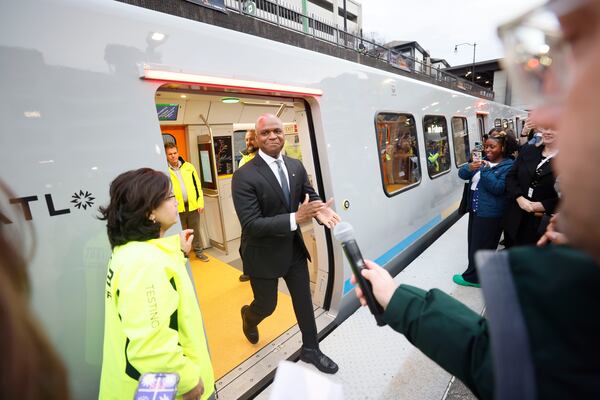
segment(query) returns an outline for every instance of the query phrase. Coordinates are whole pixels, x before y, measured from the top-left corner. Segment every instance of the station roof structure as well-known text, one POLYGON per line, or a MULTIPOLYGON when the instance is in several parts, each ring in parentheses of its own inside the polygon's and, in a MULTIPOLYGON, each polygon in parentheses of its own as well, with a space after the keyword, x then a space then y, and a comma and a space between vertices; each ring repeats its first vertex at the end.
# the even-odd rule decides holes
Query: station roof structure
POLYGON ((492 91, 494 83, 494 74, 498 71, 502 71, 501 59, 494 59, 477 62, 475 64, 471 63, 446 68, 443 70, 452 74, 467 80, 472 80, 473 65, 475 69, 475 83, 492 91))

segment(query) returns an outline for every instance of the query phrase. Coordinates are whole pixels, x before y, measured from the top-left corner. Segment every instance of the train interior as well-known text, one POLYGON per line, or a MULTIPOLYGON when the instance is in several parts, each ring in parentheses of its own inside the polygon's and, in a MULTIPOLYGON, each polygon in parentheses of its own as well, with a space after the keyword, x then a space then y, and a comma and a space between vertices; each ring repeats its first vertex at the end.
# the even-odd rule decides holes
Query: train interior
MULTIPOLYGON (((242 264, 239 253, 241 228, 233 205, 231 183, 245 147, 246 130, 253 129, 256 118, 265 113, 275 114, 284 121, 285 139, 284 154, 302 160, 315 189, 316 184, 308 119, 304 101, 291 98, 267 97, 203 91, 184 85, 167 85, 156 91, 156 107, 164 142, 175 141, 181 157, 194 165, 201 179, 205 205, 200 221, 201 244, 210 261, 204 263, 191 253, 190 260, 192 273, 203 317, 217 384, 234 379, 245 371, 252 362, 280 346, 297 328, 291 300, 284 282, 280 280, 276 312, 259 325, 260 341, 254 346, 243 336, 240 310, 242 306, 251 302, 253 298, 250 281, 241 282, 242 264)), ((326 248, 317 245, 323 229, 311 222, 300 227, 312 260, 309 264, 310 284, 316 316, 323 312, 328 270, 326 248)))

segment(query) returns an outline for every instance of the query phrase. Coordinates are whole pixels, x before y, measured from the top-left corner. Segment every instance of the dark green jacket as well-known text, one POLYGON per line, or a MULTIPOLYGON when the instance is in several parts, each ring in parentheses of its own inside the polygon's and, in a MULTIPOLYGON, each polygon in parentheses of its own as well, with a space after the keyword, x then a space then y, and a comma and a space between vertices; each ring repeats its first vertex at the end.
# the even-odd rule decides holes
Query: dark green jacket
MULTIPOLYGON (((588 256, 566 247, 551 246, 547 248, 524 247, 511 249, 509 255, 511 270, 528 332, 535 371, 537 392, 539 399, 600 398, 600 267, 588 256)), ((391 327, 406 336, 409 341, 442 367, 459 378, 481 399, 493 399, 494 383, 490 342, 487 321, 469 308, 440 290, 434 289, 427 292, 409 285, 401 285, 394 294, 383 316, 391 327)))

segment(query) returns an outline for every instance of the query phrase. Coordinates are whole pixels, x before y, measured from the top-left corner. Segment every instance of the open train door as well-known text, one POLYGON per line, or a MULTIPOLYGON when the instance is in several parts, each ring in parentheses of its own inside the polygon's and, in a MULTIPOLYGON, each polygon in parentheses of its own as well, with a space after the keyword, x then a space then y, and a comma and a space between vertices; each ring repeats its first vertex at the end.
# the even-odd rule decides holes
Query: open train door
POLYGON ((196 149, 190 149, 191 162, 195 165, 199 173, 204 196, 205 206, 203 214, 203 228, 205 227, 208 234, 208 240, 210 244, 228 254, 227 238, 225 228, 224 214, 223 205, 221 199, 222 193, 218 176, 220 167, 217 163, 221 156, 215 150, 216 144, 222 145, 218 138, 221 131, 224 130, 230 133, 232 129, 232 125, 221 125, 215 130, 207 123, 204 125, 187 125, 188 144, 196 144, 196 149))

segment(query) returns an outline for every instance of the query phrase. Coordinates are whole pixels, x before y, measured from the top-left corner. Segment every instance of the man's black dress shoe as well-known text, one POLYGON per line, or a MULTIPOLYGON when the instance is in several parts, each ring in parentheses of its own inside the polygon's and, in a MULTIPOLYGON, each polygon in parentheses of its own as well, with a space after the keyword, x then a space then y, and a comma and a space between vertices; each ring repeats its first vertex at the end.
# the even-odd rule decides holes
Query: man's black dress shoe
POLYGON ((251 327, 246 321, 245 317, 245 313, 246 311, 249 307, 248 305, 244 305, 241 309, 241 313, 243 325, 242 328, 243 328, 243 332, 245 336, 250 343, 255 344, 259 341, 259 333, 257 327, 251 327))
POLYGON ((310 349, 302 348, 300 355, 300 360, 304 362, 312 364, 318 369, 322 372, 329 374, 335 374, 338 370, 338 365, 332 360, 318 349, 310 349))

